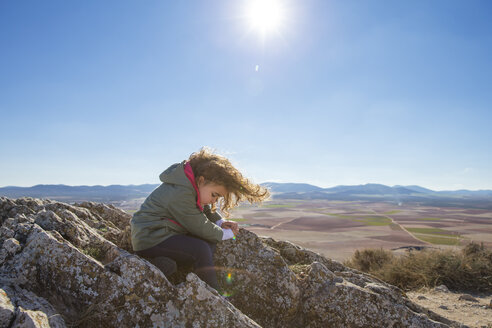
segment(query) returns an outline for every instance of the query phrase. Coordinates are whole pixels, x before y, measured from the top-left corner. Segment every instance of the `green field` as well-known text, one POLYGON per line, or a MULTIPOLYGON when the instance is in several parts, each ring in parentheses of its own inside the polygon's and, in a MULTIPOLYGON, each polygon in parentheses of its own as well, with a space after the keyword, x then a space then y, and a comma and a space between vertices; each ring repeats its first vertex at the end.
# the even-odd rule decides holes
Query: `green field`
POLYGON ((440 218, 417 218, 417 220, 426 221, 439 221, 442 219, 440 218))
POLYGON ((425 234, 415 234, 414 236, 419 239, 433 244, 444 245, 459 245, 460 243, 460 238, 454 237, 449 237, 425 234))
POLYGON ((386 215, 396 214, 402 212, 401 210, 391 210, 393 211, 389 211, 382 213, 386 215))
POLYGON ((450 233, 449 231, 438 228, 405 228, 409 231, 413 233, 422 234, 428 234, 441 236, 450 237, 459 237, 459 234, 455 233, 450 233))
POLYGON ((406 228, 409 232, 413 233, 415 237, 419 239, 433 244, 444 245, 459 245, 461 239, 459 234, 438 228, 406 228))

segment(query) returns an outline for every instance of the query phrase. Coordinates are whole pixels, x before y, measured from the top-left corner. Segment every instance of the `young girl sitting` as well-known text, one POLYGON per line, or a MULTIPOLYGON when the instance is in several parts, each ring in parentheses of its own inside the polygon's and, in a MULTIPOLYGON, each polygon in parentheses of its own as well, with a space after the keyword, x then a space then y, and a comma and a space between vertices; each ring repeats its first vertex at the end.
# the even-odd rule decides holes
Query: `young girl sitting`
POLYGON ((193 153, 188 160, 172 165, 160 175, 160 179, 163 183, 150 194, 133 217, 131 221, 131 236, 133 248, 137 255, 147 258, 167 257, 174 260, 180 265, 193 265, 195 273, 204 281, 214 288, 219 291, 219 287, 213 261, 213 255, 216 243, 234 237, 238 232, 238 226, 236 222, 223 219, 216 209, 219 202, 221 211, 228 215, 231 208, 237 206, 239 202, 246 200, 251 203, 264 201, 269 195, 268 191, 264 188, 247 180, 226 158, 215 154, 206 148, 202 148, 199 152, 193 153))

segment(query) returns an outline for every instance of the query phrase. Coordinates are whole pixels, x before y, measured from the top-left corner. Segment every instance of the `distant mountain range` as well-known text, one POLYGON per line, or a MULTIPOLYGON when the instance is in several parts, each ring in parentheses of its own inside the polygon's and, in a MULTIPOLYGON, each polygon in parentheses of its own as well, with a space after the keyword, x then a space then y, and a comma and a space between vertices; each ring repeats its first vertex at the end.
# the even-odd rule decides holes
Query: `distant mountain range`
MULTIPOLYGON (((418 186, 395 186, 391 187, 380 184, 371 184, 347 186, 338 186, 330 188, 323 188, 308 184, 298 183, 280 183, 266 182, 261 185, 270 190, 274 199, 319 199, 353 201, 381 201, 399 203, 418 203, 422 205, 472 207, 477 208, 492 209, 492 190, 482 190, 474 191, 466 190, 444 191, 435 191, 418 186)), ((69 202, 93 201, 97 202, 114 203, 147 197, 159 184, 145 184, 142 185, 79 186, 55 185, 38 185, 31 187, 0 187, 0 196, 6 196, 12 198, 26 197, 45 198, 69 202)))
POLYGON ((405 186, 398 185, 391 187, 380 184, 375 184, 353 185, 347 186, 343 185, 329 188, 323 188, 308 184, 300 183, 279 183, 268 182, 260 184, 268 188, 273 192, 284 193, 289 192, 306 193, 313 192, 336 193, 361 194, 416 194, 429 194, 450 195, 473 196, 483 196, 488 197, 492 196, 492 190, 482 190, 474 191, 466 190, 444 191, 435 191, 415 185, 405 186))
POLYGON ((48 185, 38 185, 31 187, 16 187, 10 186, 0 188, 0 196, 6 196, 12 198, 26 197, 41 198, 47 198, 60 201, 71 202, 93 201, 98 202, 105 202, 122 201, 147 197, 159 184, 144 184, 142 185, 133 185, 87 186, 48 185))
POLYGON ((371 184, 348 186, 338 186, 330 188, 322 188, 308 184, 282 183, 274 183, 268 182, 261 185, 269 188, 275 198, 280 199, 322 199, 352 201, 386 201, 398 203, 418 203, 422 205, 437 206, 447 206, 470 207, 492 209, 492 190, 482 190, 474 191, 466 190, 444 191, 435 191, 415 185, 407 186, 401 186, 399 185, 391 187, 380 184, 371 184))

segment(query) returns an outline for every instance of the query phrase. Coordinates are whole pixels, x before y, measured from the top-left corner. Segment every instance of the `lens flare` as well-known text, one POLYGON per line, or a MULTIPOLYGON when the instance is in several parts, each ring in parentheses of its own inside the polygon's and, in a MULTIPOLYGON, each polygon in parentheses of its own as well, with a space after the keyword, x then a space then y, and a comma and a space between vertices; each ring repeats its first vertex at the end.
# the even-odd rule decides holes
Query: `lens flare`
POLYGON ((227 273, 225 276, 225 284, 230 287, 225 287, 224 285, 224 289, 222 293, 222 296, 227 297, 225 298, 233 296, 233 290, 232 286, 233 280, 233 276, 231 272, 227 272, 227 273), (232 289, 229 289, 230 288, 232 289))

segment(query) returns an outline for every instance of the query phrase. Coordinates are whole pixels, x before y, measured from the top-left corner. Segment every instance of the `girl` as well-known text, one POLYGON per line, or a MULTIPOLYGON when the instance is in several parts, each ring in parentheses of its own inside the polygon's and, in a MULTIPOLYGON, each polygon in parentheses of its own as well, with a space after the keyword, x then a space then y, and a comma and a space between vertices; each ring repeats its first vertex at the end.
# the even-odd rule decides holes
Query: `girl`
POLYGON ((134 251, 139 255, 147 258, 166 257, 173 259, 179 264, 189 264, 193 265, 195 273, 204 281, 217 290, 219 289, 213 261, 213 255, 216 243, 234 237, 238 232, 238 226, 237 222, 224 220, 216 210, 219 201, 221 210, 228 216, 230 209, 238 205, 240 201, 260 202, 269 197, 269 192, 264 188, 247 180, 226 158, 215 154, 206 148, 202 148, 199 152, 193 153, 188 160, 172 165, 160 175, 160 179, 163 183, 150 194, 133 217, 131 221, 131 238, 134 251))

